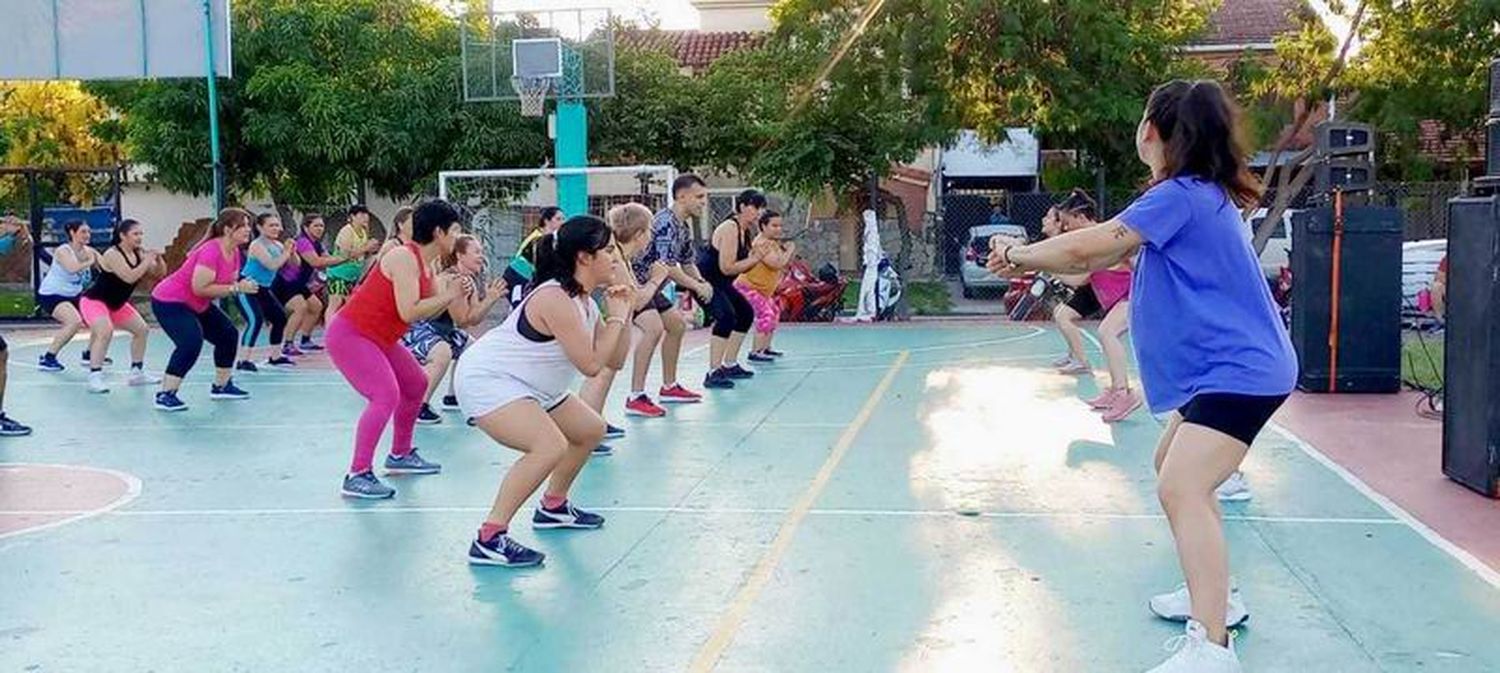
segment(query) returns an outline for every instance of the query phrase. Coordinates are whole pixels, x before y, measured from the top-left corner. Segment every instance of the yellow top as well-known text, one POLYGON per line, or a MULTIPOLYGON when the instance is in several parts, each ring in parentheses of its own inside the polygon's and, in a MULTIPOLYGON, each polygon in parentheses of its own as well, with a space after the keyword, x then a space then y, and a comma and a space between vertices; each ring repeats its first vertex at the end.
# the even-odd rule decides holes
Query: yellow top
MULTIPOLYGON (((784 271, 772 267, 762 261, 739 277, 751 288, 768 297, 774 296, 775 291, 781 280, 784 271)), ((766 246, 775 246, 779 248, 779 244, 762 238, 755 247, 766 246)))

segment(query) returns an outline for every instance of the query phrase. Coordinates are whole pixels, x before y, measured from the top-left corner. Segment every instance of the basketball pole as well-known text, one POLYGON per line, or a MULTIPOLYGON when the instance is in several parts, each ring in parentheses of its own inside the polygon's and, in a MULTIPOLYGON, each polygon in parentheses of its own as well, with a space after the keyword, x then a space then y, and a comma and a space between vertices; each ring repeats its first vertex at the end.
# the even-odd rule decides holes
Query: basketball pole
MULTIPOLYGON (((559 168, 582 168, 588 166, 587 135, 587 110, 582 97, 583 82, 582 63, 575 53, 565 50, 562 55, 563 76, 560 81, 558 103, 556 107, 554 150, 554 165, 559 168)), ((586 174, 559 176, 557 184, 558 196, 558 206, 567 217, 588 213, 588 179, 586 174)))
POLYGON ((211 0, 203 0, 205 38, 206 68, 210 141, 213 178, 214 208, 215 214, 225 207, 225 191, 224 168, 221 156, 219 122, 218 116, 219 100, 216 82, 217 78, 211 0))

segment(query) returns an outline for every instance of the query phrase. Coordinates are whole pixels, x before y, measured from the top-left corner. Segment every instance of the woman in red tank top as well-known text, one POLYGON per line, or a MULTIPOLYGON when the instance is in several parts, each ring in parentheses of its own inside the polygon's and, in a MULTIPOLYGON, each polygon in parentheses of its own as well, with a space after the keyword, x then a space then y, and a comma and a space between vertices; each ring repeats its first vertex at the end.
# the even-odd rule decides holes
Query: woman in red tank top
POLYGON ((429 270, 435 261, 450 255, 461 232, 458 213, 445 201, 433 201, 419 206, 412 215, 412 241, 386 251, 330 323, 326 335, 326 349, 335 366, 368 403, 356 426, 354 456, 341 490, 344 496, 373 499, 393 497, 395 491, 374 477, 372 465, 376 445, 388 421, 395 419, 391 452, 384 463, 388 474, 433 474, 440 471, 440 465, 423 460, 412 445, 412 436, 427 383, 424 371, 400 341, 410 323, 436 316, 472 287, 472 278, 449 275, 434 279, 429 270))

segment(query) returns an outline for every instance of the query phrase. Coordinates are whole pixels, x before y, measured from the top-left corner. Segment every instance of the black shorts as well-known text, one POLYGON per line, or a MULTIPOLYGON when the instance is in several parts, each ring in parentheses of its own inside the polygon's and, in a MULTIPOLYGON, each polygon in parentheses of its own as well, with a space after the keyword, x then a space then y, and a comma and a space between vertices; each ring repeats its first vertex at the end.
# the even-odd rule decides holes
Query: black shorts
POLYGON ((667 299, 663 293, 658 289, 646 306, 635 312, 635 317, 651 311, 655 311, 659 313, 665 313, 674 307, 674 303, 667 299))
POLYGON ((1231 436, 1247 445, 1252 444, 1255 438, 1290 395, 1259 396, 1229 393, 1202 393, 1195 396, 1179 410, 1184 422, 1209 428, 1231 436))
POLYGON ((273 295, 278 301, 284 305, 290 302, 293 298, 297 297, 310 298, 312 293, 310 289, 305 283, 289 282, 285 281, 278 277, 272 284, 271 290, 273 295))
POLYGON ((1073 295, 1066 304, 1070 308, 1086 319, 1094 316, 1103 310, 1091 285, 1087 284, 1074 289, 1073 295))
POLYGON ((50 317, 55 309, 62 304, 66 303, 72 305, 76 310, 79 306, 79 300, 78 296, 70 297, 55 295, 42 294, 37 296, 37 303, 43 315, 50 317))

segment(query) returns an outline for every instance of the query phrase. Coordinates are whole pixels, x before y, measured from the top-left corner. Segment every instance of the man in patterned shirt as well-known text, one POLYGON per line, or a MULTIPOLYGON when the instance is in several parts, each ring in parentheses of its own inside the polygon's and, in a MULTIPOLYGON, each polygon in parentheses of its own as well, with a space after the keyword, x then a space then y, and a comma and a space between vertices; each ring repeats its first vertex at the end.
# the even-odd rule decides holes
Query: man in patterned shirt
POLYGON ((634 318, 643 335, 635 347, 631 392, 626 403, 626 414, 656 418, 665 415, 665 410, 655 404, 645 392, 645 381, 653 355, 659 342, 662 355, 662 387, 658 395, 663 403, 692 403, 701 401, 701 394, 688 390, 677 381, 677 370, 686 323, 682 313, 663 295, 661 285, 667 280, 696 295, 700 302, 707 302, 712 296, 712 287, 702 279, 694 263, 692 231, 687 224, 688 218, 701 218, 707 201, 708 190, 702 178, 689 173, 679 176, 672 185, 673 205, 657 213, 652 223, 651 242, 632 266, 638 282, 656 292, 650 303, 634 318))

